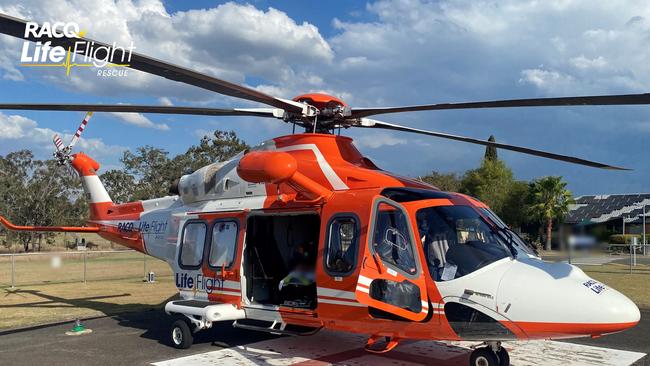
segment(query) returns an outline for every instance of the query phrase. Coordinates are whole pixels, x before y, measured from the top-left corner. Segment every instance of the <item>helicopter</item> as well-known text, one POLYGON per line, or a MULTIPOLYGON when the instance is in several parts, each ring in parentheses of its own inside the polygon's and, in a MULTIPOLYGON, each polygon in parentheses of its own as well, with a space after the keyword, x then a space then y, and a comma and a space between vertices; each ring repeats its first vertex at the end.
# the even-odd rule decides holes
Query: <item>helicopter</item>
MULTIPOLYGON (((335 96, 317 93, 304 94, 288 100, 133 52, 129 68, 230 96, 267 105, 263 108, 224 109, 180 106, 77 104, 0 104, 0 110, 83 111, 88 113, 69 145, 64 146, 59 136, 54 136, 55 159, 78 173, 89 202, 89 219, 85 226, 19 226, 0 216, 0 221, 8 230, 89 232, 169 263, 181 298, 166 303, 165 311, 175 319, 168 332, 169 342, 176 348, 190 348, 194 333, 212 327, 215 322, 228 321, 238 328, 284 335, 309 336, 323 329, 367 334, 366 351, 377 353, 389 352, 406 340, 465 340, 478 342, 470 356, 471 366, 502 366, 511 363, 502 341, 595 337, 628 329, 640 322, 639 308, 623 294, 587 276, 580 268, 569 264, 545 262, 483 202, 461 193, 445 192, 423 182, 380 169, 355 147, 351 138, 340 135, 341 129, 358 128, 400 131, 482 145, 600 169, 623 170, 627 168, 541 150, 410 127, 369 118, 380 114, 460 109, 599 105, 650 105, 650 94, 636 94, 503 100, 390 107, 355 108, 335 96), (116 112, 273 118, 304 128, 304 132, 273 138, 222 162, 216 162, 181 177, 173 184, 168 197, 125 203, 114 203, 97 174, 101 165, 83 152, 71 153, 93 112, 116 112)), ((26 21, 0 14, 0 33, 31 41, 48 41, 67 49, 84 37, 25 36, 26 21)), ((117 48, 108 57, 119 61, 124 51, 117 48)))

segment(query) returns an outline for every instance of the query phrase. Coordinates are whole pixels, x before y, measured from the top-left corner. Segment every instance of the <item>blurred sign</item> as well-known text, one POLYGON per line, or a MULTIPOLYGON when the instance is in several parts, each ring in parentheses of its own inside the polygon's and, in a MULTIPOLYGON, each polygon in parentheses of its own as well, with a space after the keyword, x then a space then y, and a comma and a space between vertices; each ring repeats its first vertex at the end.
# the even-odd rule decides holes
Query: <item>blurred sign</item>
POLYGON ((60 256, 56 255, 51 257, 50 264, 52 268, 57 269, 62 267, 62 259, 60 256))
POLYGON ((568 240, 569 246, 573 248, 581 249, 582 248, 591 248, 596 245, 596 241, 595 237, 588 235, 571 235, 568 240))

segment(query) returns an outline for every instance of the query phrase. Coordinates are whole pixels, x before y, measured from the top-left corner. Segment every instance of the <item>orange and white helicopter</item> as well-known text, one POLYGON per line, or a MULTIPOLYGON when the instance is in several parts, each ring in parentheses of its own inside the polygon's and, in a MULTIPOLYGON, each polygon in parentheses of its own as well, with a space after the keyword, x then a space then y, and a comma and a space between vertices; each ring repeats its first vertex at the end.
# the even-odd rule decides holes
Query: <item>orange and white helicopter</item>
MULTIPOLYGON (((352 108, 336 97, 320 94, 305 94, 288 101, 139 54, 133 54, 130 68, 235 97, 266 104, 269 108, 223 109, 164 106, 118 105, 0 104, 0 109, 63 111, 130 112, 277 118, 304 128, 306 132, 271 139, 224 162, 216 162, 180 178, 169 197, 119 204, 113 202, 96 174, 100 165, 84 153, 70 153, 91 115, 86 117, 70 146, 65 147, 55 136, 56 157, 63 164, 70 164, 80 176, 91 206, 87 227, 19 227, 0 217, 0 221, 11 230, 94 232, 114 242, 166 261, 171 266, 181 299, 167 303, 164 310, 177 318, 168 335, 173 346, 184 349, 192 344, 192 334, 219 321, 231 321, 235 327, 281 334, 310 335, 323 328, 369 335, 366 349, 373 352, 388 352, 404 340, 469 340, 485 343, 471 352, 470 365, 509 365, 508 353, 500 341, 598 336, 631 328, 641 319, 637 306, 621 293, 588 277, 582 270, 569 264, 544 262, 482 202, 460 193, 444 192, 422 182, 381 170, 355 148, 351 139, 332 132, 357 127, 403 131, 473 143, 597 168, 624 169, 583 159, 516 146, 385 123, 367 117, 388 113, 450 109, 589 105, 650 104, 649 94, 527 99, 378 108, 352 108)), ((0 32, 23 39, 25 21, 1 15, 0 32)), ((55 46, 68 47, 79 38, 47 38, 55 46)), ((112 57, 119 59, 121 51, 117 49, 112 57)))

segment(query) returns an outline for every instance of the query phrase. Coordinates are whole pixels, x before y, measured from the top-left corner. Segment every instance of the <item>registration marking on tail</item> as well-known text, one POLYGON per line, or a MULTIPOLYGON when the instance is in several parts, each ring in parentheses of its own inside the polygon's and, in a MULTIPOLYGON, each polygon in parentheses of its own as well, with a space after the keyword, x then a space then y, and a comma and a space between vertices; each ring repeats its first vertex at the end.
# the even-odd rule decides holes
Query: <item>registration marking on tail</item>
MULTIPOLYGON (((392 351, 382 355, 371 354, 363 350, 364 338, 356 335, 325 331, 310 337, 285 337, 184 357, 153 363, 157 366, 212 366, 216 365, 231 366, 245 366, 262 364, 279 366, 371 365, 381 366, 434 364, 444 366, 464 366, 468 364, 470 346, 477 343, 465 342, 437 342, 425 341, 404 343, 392 351)), ((530 342, 506 342, 505 346, 509 351, 512 365, 520 366, 557 365, 583 366, 598 365, 631 365, 646 355, 642 353, 553 341, 532 341, 530 342)))

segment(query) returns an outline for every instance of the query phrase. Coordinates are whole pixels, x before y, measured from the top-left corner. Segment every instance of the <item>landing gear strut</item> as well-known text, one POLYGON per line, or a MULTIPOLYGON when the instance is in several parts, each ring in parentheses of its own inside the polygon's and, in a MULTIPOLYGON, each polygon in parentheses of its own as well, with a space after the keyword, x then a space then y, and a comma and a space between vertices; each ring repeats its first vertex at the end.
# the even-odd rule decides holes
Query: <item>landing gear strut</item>
POLYGON ((495 342, 485 342, 485 346, 476 348, 471 354, 470 359, 470 366, 510 366, 510 360, 507 350, 501 346, 501 342, 495 342))

